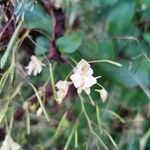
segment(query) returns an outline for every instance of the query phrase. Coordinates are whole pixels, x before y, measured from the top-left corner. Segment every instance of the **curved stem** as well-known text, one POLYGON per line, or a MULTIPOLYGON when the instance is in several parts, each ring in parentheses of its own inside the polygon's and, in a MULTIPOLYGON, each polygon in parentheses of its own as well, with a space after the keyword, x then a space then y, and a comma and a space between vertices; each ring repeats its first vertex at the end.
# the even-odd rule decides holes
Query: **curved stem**
POLYGON ((109 63, 115 65, 119 67, 121 67, 123 66, 119 63, 112 61, 111 60, 103 59, 104 60, 99 60, 87 61, 92 64, 93 63, 109 63))

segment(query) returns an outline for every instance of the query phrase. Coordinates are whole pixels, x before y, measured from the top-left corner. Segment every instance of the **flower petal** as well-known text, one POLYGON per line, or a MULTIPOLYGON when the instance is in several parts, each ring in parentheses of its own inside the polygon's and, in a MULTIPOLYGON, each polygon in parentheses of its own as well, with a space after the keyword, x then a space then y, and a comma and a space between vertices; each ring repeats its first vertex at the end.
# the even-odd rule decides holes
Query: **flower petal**
POLYGON ((76 88, 80 87, 83 83, 83 79, 81 75, 79 74, 74 74, 70 76, 70 78, 74 84, 74 85, 76 88))
POLYGON ((90 87, 95 84, 97 83, 96 77, 95 79, 93 76, 88 76, 84 78, 84 87, 90 87))

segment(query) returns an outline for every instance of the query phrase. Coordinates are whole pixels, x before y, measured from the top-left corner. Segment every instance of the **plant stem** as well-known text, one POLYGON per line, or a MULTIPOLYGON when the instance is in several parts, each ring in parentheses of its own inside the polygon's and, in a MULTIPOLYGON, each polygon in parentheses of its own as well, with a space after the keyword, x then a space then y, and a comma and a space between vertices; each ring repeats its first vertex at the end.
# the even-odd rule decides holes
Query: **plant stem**
POLYGON ((118 66, 119 67, 123 66, 121 64, 110 60, 105 59, 103 60, 99 60, 87 61, 90 63, 108 63, 118 66))
POLYGON ((50 74, 50 78, 52 86, 52 88, 55 100, 57 99, 57 96, 55 87, 55 83, 54 79, 52 66, 50 62, 49 64, 49 68, 50 74))
POLYGON ((82 95, 80 93, 79 97, 81 101, 81 107, 84 114, 87 120, 90 131, 92 131, 92 126, 89 118, 87 113, 85 109, 84 101, 82 95))

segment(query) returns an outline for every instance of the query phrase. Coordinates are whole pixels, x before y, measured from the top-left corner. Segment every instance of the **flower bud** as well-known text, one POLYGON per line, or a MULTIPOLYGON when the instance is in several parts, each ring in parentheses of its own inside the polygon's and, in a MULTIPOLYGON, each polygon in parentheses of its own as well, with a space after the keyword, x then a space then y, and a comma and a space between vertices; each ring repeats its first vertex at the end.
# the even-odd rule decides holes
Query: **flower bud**
POLYGON ((100 96, 103 102, 105 102, 107 99, 108 95, 107 91, 103 88, 100 90, 95 90, 100 93, 100 96))
POLYGON ((28 102, 24 102, 23 104, 23 108, 26 112, 29 108, 29 106, 28 102))
POLYGON ((40 106, 36 112, 36 117, 37 117, 41 116, 42 112, 42 108, 40 106))

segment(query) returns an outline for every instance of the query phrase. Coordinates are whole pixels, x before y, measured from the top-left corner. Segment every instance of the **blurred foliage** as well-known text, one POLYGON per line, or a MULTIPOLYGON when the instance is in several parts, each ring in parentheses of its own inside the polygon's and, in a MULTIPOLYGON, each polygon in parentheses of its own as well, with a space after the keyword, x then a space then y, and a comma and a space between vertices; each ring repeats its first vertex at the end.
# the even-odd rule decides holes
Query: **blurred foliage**
MULTIPOLYGON (((69 0, 63 0, 61 6, 66 17, 65 34, 56 40, 56 45, 63 58, 68 58, 70 63, 70 58, 77 61, 84 59, 89 61, 94 60, 108 59, 122 64, 122 68, 105 63, 101 63, 91 64, 94 71, 94 76, 103 76, 97 81, 105 87, 109 94, 108 100, 103 103, 98 94, 92 88, 92 97, 99 109, 99 115, 97 116, 97 109, 90 104, 90 100, 86 95, 82 95, 84 99, 86 111, 92 123, 95 133, 98 133, 99 138, 90 133, 86 117, 80 113, 82 107, 78 96, 66 98, 61 105, 57 106, 53 96, 47 99, 41 98, 48 103, 44 106, 51 120, 48 123, 43 114, 41 118, 36 118, 36 112, 37 108, 33 111, 29 112, 30 128, 30 135, 27 134, 26 129, 28 125, 26 115, 24 115, 21 121, 14 121, 12 131, 13 138, 25 149, 35 149, 39 150, 48 149, 63 149, 64 147, 70 149, 106 149, 133 150, 146 150, 150 149, 150 136, 149 132, 150 128, 150 65, 150 0, 69 0), (101 127, 104 131, 100 134, 97 117, 100 119, 101 127), (138 114, 143 117, 138 121, 135 119, 138 114), (113 146, 113 142, 111 138, 116 142, 117 148, 113 146), (125 123, 120 121, 119 116, 125 120, 125 123)), ((14 7, 16 17, 19 21, 22 16, 24 16, 24 21, 21 27, 25 30, 29 31, 29 36, 25 38, 25 41, 19 49, 14 46, 15 40, 19 40, 19 36, 12 39, 13 43, 9 43, 10 56, 4 57, 7 51, 0 51, 0 58, 7 63, 5 67, 0 73, 0 104, 2 108, 0 111, 0 128, 5 128, 6 119, 10 120, 12 112, 22 107, 24 102, 36 98, 33 88, 29 85, 28 81, 32 82, 37 90, 45 85, 50 78, 49 65, 45 57, 49 52, 53 38, 53 22, 52 17, 44 7, 40 0, 35 3, 27 3, 30 1, 19 1, 14 7), (42 59, 46 65, 40 75, 27 77, 23 68, 27 65, 31 54, 33 54, 42 59), (14 80, 12 85, 9 81, 10 77, 14 80), (17 53, 17 57, 14 56, 12 49, 17 53), (8 105, 9 97, 13 98, 8 105), (18 64, 23 67, 18 70, 18 64), (19 83, 23 83, 19 89, 18 87, 19 83), (17 91, 15 96, 12 95, 17 91)), ((64 80, 68 75, 72 69, 71 65, 50 60, 52 64, 55 83, 59 80, 64 80)), ((100 88, 95 85, 94 88, 100 88)))

